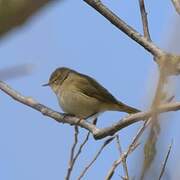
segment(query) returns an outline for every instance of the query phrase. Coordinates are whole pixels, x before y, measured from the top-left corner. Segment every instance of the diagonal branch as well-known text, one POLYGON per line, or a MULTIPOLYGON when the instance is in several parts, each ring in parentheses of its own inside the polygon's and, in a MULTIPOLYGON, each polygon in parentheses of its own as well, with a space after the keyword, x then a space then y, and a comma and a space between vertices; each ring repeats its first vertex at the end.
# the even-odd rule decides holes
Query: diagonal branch
POLYGON ((162 64, 166 65, 164 67, 169 74, 170 75, 176 75, 180 74, 180 56, 168 53, 159 48, 158 46, 151 41, 150 41, 145 37, 138 32, 132 27, 125 22, 109 9, 100 1, 102 0, 83 0, 92 7, 109 21, 120 30, 133 40, 143 47, 155 57, 153 58, 158 65, 161 66, 162 64))
POLYGON ((103 144, 95 156, 92 160, 84 169, 81 173, 79 177, 78 176, 78 180, 81 180, 84 176, 85 174, 97 159, 103 150, 115 137, 111 137, 107 139, 103 144))
POLYGON ((123 160, 127 158, 129 154, 135 150, 139 144, 138 141, 141 136, 150 123, 151 122, 151 118, 147 120, 139 130, 135 137, 133 138, 132 142, 128 147, 127 151, 126 151, 123 153, 122 154, 119 158, 118 160, 114 161, 113 165, 112 166, 108 172, 108 173, 105 179, 108 180, 110 180, 114 174, 115 170, 122 161, 123 163, 123 160))
POLYGON ((142 46, 154 56, 157 57, 163 56, 164 54, 163 50, 162 50, 153 43, 149 41, 134 29, 130 26, 127 24, 115 14, 109 9, 99 0, 84 0, 85 2, 95 9, 107 19, 114 25, 123 32, 127 35, 132 39, 142 46))

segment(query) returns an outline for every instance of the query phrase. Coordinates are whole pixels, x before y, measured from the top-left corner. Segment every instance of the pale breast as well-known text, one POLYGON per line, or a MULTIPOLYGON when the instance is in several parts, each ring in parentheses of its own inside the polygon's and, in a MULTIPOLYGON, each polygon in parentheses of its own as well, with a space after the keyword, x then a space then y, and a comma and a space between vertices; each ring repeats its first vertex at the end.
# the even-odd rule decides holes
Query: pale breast
POLYGON ((64 112, 74 115, 81 118, 86 118, 99 112, 99 105, 100 105, 98 100, 94 98, 87 96, 79 91, 75 89, 73 90, 69 88, 70 89, 66 89, 66 91, 62 91, 62 89, 59 95, 58 94, 59 98, 59 103, 64 112))

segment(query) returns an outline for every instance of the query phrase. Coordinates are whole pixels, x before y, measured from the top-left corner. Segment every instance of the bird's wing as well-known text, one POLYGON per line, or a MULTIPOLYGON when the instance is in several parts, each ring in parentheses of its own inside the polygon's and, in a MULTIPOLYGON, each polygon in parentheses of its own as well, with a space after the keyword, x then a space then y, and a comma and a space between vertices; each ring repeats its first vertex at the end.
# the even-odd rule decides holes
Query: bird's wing
POLYGON ((106 89, 95 80, 92 78, 88 76, 81 74, 80 75, 80 81, 76 86, 77 88, 81 90, 81 92, 82 92, 88 96, 93 97, 97 99, 102 102, 111 103, 116 103, 114 104, 118 103, 118 102, 114 96, 106 89))

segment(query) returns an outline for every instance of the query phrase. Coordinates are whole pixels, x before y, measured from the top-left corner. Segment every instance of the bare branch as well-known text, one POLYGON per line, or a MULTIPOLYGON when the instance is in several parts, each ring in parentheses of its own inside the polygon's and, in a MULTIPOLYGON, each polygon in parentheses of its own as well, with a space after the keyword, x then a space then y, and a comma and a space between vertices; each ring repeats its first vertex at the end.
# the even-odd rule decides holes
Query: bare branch
POLYGON ((65 179, 68 180, 70 179, 71 173, 73 168, 74 162, 73 163, 74 159, 75 149, 78 143, 78 136, 79 132, 78 127, 79 126, 75 125, 74 130, 74 142, 71 149, 70 158, 68 165, 67 175, 66 175, 65 179))
POLYGON ((176 9, 176 11, 180 16, 180 0, 171 0, 173 4, 175 9, 176 9))
MULTIPOLYGON (((37 101, 30 97, 26 97, 22 95, 18 92, 14 90, 5 83, 1 81, 0 82, 0 89, 11 97, 15 100, 38 111, 42 113, 42 114, 51 118, 55 120, 60 123, 66 123, 72 125, 77 125, 85 129, 92 133, 95 139, 101 139, 105 137, 114 135, 115 133, 124 128, 134 123, 144 120, 148 119, 152 114, 152 110, 145 112, 141 112, 134 114, 128 116, 123 118, 116 123, 112 124, 111 126, 99 129, 95 125, 90 123, 87 121, 78 119, 80 118, 65 115, 63 114, 55 111, 49 108, 44 105, 37 102, 37 101)), ((172 111, 176 111, 180 110, 180 102, 176 102, 172 103, 167 103, 162 105, 157 108, 157 112, 160 113, 172 111)))
POLYGON ((147 39, 147 40, 151 41, 151 39, 148 26, 147 13, 145 7, 144 0, 139 0, 139 3, 141 15, 143 27, 144 35, 147 39))
POLYGON ((85 2, 95 9, 101 14, 115 26, 129 37, 139 44, 143 47, 155 57, 153 58, 160 67, 162 63, 163 64, 165 65, 164 67, 169 73, 169 75, 176 75, 180 74, 180 56, 168 53, 159 48, 158 46, 151 41, 147 40, 147 38, 143 36, 129 25, 127 24, 114 13, 99 0, 84 0, 85 2))
POLYGON ((93 159, 84 169, 78 178, 78 180, 81 180, 85 174, 92 165, 97 159, 103 150, 115 137, 111 137, 107 139, 103 144, 93 159))
POLYGON ((159 180, 161 180, 162 177, 165 170, 166 165, 171 151, 173 143, 173 141, 172 141, 168 149, 168 150, 165 160, 163 164, 159 178, 159 180))

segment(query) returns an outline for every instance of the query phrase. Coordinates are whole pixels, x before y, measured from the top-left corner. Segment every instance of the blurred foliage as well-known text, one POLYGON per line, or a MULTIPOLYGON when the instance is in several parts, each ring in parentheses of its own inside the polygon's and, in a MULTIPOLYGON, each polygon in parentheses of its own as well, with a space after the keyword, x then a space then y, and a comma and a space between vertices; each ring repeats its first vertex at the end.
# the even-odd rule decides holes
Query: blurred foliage
POLYGON ((21 77, 27 75, 31 74, 33 69, 34 69, 34 66, 31 64, 22 64, 20 65, 12 66, 8 68, 0 69, 0 80, 7 80, 21 77))
POLYGON ((43 7, 50 2, 54 2, 57 0, 37 0, 39 1, 31 0, 0 0, 0 36, 2 36, 10 30, 18 26, 23 24, 26 20, 41 8, 43 7))

